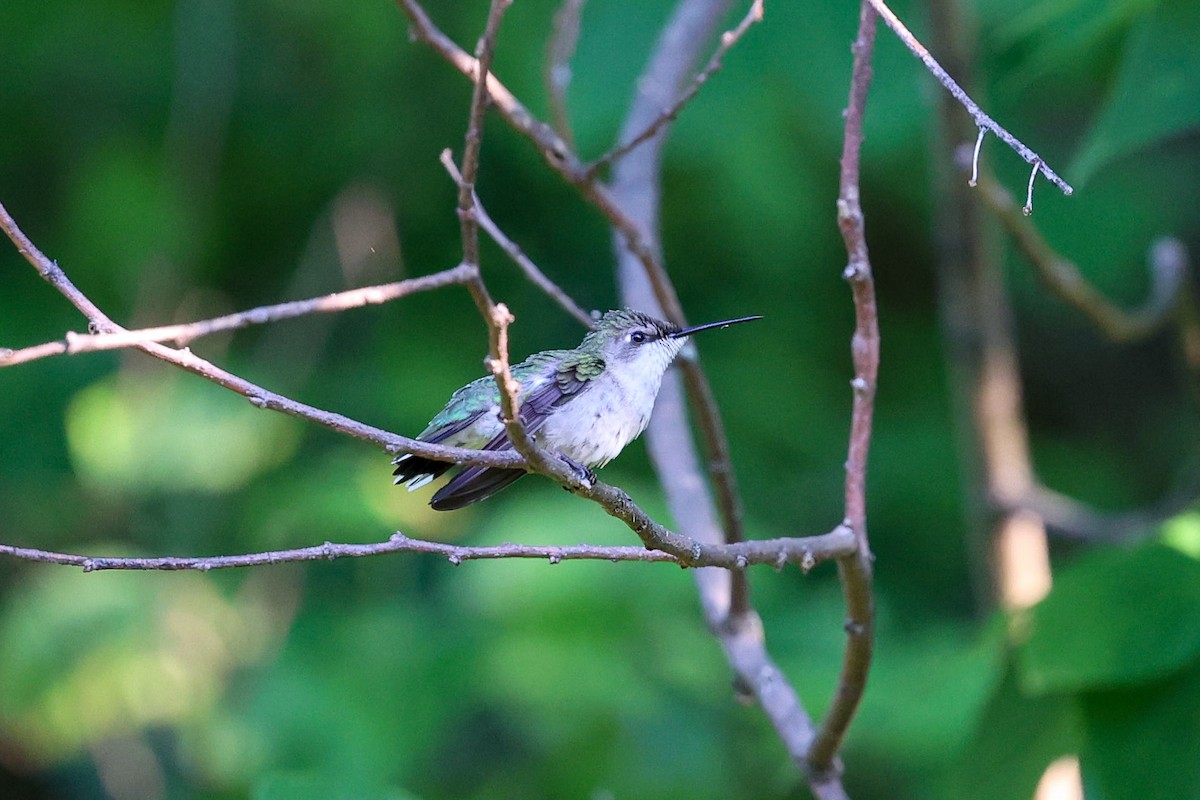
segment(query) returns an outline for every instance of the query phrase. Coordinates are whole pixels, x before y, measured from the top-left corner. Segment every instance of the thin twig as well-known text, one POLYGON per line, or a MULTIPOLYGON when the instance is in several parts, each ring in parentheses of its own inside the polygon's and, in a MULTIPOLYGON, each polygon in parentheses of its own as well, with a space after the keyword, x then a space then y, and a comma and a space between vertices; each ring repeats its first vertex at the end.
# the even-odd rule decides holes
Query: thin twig
MULTIPOLYGON (((483 123, 489 97, 486 86, 494 53, 499 26, 504 13, 513 0, 492 0, 484 32, 477 44, 474 83, 460 169, 461 179, 459 183, 458 206, 464 263, 479 267, 478 225, 474 211, 475 188, 482 142, 483 123)), ((475 279, 467 285, 482 316, 487 320, 494 304, 478 272, 475 279)))
MULTIPOLYGON (((462 546, 412 539, 397 531, 387 541, 362 544, 341 544, 329 542, 308 547, 235 555, 203 557, 139 557, 87 556, 0 544, 0 554, 20 560, 80 567, 86 572, 111 570, 202 571, 307 561, 365 557, 400 552, 442 555, 453 564, 471 560, 517 558, 545 559, 552 564, 572 560, 590 560, 681 563, 678 558, 666 552, 632 546, 601 546, 597 545, 545 546, 508 543, 494 546, 462 546)), ((853 537, 848 530, 840 528, 821 536, 757 542, 732 555, 748 563, 777 567, 787 564, 795 564, 807 570, 818 563, 838 557, 854 546, 853 537)), ((703 557, 694 566, 719 566, 703 557)))
POLYGON ((465 283, 472 279, 474 271, 462 264, 454 268, 416 278, 335 293, 313 298, 254 308, 214 318, 194 322, 111 333, 87 334, 68 332, 65 339, 14 351, 0 351, 0 368, 49 356, 128 348, 150 342, 170 342, 182 346, 204 336, 316 313, 334 313, 365 306, 384 303, 419 292, 465 283))
POLYGON ((1151 248, 1148 263, 1152 283, 1148 298, 1141 307, 1129 311, 1114 305, 1104 294, 1089 283, 1075 263, 1057 253, 1045 239, 1035 224, 1023 214, 1010 193, 986 172, 980 177, 979 186, 983 199, 1001 222, 1035 270, 1036 274, 1050 291, 1079 311, 1109 339, 1115 342, 1128 342, 1142 339, 1154 333, 1171 319, 1187 284, 1188 271, 1186 250, 1179 240, 1169 238, 1159 240, 1151 248))
MULTIPOLYGON (((525 458, 528 469, 550 478, 572 492, 593 488, 592 484, 567 466, 564 460, 556 458, 538 446, 526 430, 520 416, 520 385, 513 377, 510 366, 508 328, 515 320, 504 304, 497 304, 492 310, 488 321, 492 348, 496 355, 488 359, 488 366, 495 378, 500 390, 500 415, 512 447, 525 458)), ((653 544, 638 532, 649 549, 656 549, 653 544)), ((680 548, 676 548, 667 552, 680 553, 680 548)), ((644 515, 638 508, 637 513, 644 515)))
MULTIPOLYGON (((496 355, 488 360, 488 368, 496 378, 500 391, 501 419, 507 424, 519 424, 520 403, 519 398, 520 386, 511 373, 509 358, 509 344, 508 327, 515 319, 505 304, 501 303, 494 306, 488 323, 492 334, 492 349, 496 355)), ((526 438, 523 426, 517 438, 526 438)))
MULTIPOLYGON (((686 321, 676 291, 659 257, 651 235, 624 209, 609 189, 587 177, 585 168, 577 156, 550 127, 536 117, 490 72, 485 80, 492 103, 513 128, 530 138, 548 164, 600 211, 619 234, 624 244, 643 266, 664 316, 676 324, 685 325, 686 321)), ((711 473, 715 483, 729 542, 740 540, 740 513, 722 425, 714 404, 706 376, 696 361, 684 358, 678 362, 699 413, 700 429, 710 453, 711 473)), ((396 0, 413 26, 414 37, 428 45, 465 76, 478 84, 479 63, 439 30, 417 0, 396 0)))
POLYGON ((572 78, 571 61, 575 53, 580 33, 582 13, 586 0, 564 0, 553 18, 552 33, 547 44, 543 68, 543 80, 547 93, 554 130, 571 148, 575 146, 568 108, 567 94, 572 78))
POLYGON ((978 130, 976 141, 974 146, 971 164, 971 176, 967 184, 973 188, 978 185, 979 163, 981 149, 987 130, 981 126, 978 130))
MULTIPOLYGON (((518 266, 529 280, 568 313, 589 329, 595 325, 591 315, 581 307, 563 290, 549 278, 524 252, 517 244, 507 237, 487 212, 476 191, 473 195, 473 212, 478 223, 493 240, 518 266)), ((460 189, 463 183, 461 175, 449 151, 441 153, 440 161, 460 189)))
MULTIPOLYGON (((626 247, 643 265, 664 316, 676 324, 685 325, 686 321, 676 291, 659 257, 651 235, 621 207, 611 191, 598 182, 589 179, 579 158, 549 126, 539 120, 492 74, 487 74, 486 83, 492 102, 511 126, 531 139, 548 164, 599 210, 619 233, 626 247)), ((711 473, 717 487, 729 540, 740 540, 740 513, 737 508, 736 489, 731 484, 732 469, 727 458, 728 448, 706 375, 695 360, 681 359, 679 364, 699 413, 700 428, 710 452, 710 461, 715 465, 711 473)), ((412 24, 415 37, 427 44, 465 76, 478 83, 479 63, 436 27, 417 0, 396 0, 412 24)))
POLYGON ((18 349, 0 348, 0 367, 7 367, 29 362, 44 358, 61 355, 67 352, 67 341, 49 341, 41 344, 18 349))
MULTIPOLYGON (((977 105, 890 9, 883 0, 866 0, 911 52, 919 58, 926 67, 969 113, 978 127, 989 130, 1011 148, 1024 160, 1033 167, 1033 176, 1040 172, 1066 195, 1071 195, 1074 189, 1053 171, 1038 154, 1029 148, 996 122, 977 105)), ((1032 193, 1032 176, 1029 187, 1032 193)))
POLYGON ((755 24, 762 21, 764 14, 764 0, 753 0, 747 13, 736 27, 723 33, 718 46, 704 69, 697 73, 689 84, 672 105, 665 109, 647 126, 639 133, 624 143, 613 148, 596 159, 587 166, 585 174, 589 179, 595 177, 599 172, 656 135, 666 126, 674 121, 712 76, 723 67, 723 59, 727 52, 738 43, 748 30, 755 24))
MULTIPOLYGON (((132 346, 153 357, 181 368, 243 396, 256 407, 269 409, 308 420, 343 434, 380 445, 390 453, 408 452, 423 457, 442 461, 483 466, 519 467, 524 463, 518 454, 489 452, 432 444, 396 435, 338 414, 322 410, 284 397, 239 377, 197 356, 187 349, 175 349, 153 342, 143 342, 132 346)), ((117 325, 77 288, 60 267, 37 248, 22 232, 4 206, 0 203, 0 227, 30 264, 78 310, 88 318, 89 328, 104 334, 124 333, 124 329, 117 325)))
MULTIPOLYGON (((588 178, 585 166, 563 139, 548 125, 535 117, 494 74, 488 73, 486 80, 487 89, 492 103, 510 125, 532 141, 547 163, 599 210, 619 232, 628 247, 642 262, 650 275, 665 317, 674 323, 682 325, 686 323, 681 304, 654 248, 641 228, 620 206, 606 186, 588 178)), ((413 35, 420 41, 424 42, 467 78, 476 82, 480 64, 439 29, 416 0, 396 0, 412 24, 413 35)))
POLYGON ((808 754, 808 766, 816 775, 838 772, 837 753, 862 698, 870 668, 873 646, 872 558, 867 534, 866 479, 880 349, 877 308, 860 198, 859 177, 863 119, 872 73, 872 59, 877 19, 872 0, 862 1, 858 33, 852 49, 854 56, 849 100, 845 115, 845 128, 838 204, 838 220, 849 259, 843 276, 849 281, 853 295, 856 323, 851 345, 855 376, 852 381, 853 397, 850 439, 846 464, 845 497, 846 524, 854 531, 859 545, 855 554, 838 561, 847 608, 847 643, 837 690, 808 754))

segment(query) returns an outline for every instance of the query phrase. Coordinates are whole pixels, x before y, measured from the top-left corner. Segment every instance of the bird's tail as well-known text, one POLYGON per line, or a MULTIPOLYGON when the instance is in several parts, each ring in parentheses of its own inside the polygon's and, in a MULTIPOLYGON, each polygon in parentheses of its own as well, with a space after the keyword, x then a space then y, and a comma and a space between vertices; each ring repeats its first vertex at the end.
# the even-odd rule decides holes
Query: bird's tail
POLYGON ((407 487, 410 492, 422 487, 444 474, 452 467, 452 463, 436 461, 409 454, 402 454, 392 461, 396 468, 393 473, 395 477, 394 481, 396 485, 407 483, 407 487))

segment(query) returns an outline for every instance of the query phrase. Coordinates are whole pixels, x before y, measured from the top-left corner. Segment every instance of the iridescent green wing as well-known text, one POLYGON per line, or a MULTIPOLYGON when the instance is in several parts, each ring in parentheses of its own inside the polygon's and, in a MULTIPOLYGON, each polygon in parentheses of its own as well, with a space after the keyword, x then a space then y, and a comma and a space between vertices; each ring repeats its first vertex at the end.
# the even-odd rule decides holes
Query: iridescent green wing
MULTIPOLYGON (((499 400, 494 379, 490 376, 474 381, 454 393, 445 406, 430 422, 417 438, 422 441, 437 444, 445 443, 477 448, 487 442, 482 437, 477 441, 470 441, 471 436, 460 436, 499 400)), ((409 454, 402 454, 393 460, 395 484, 408 483, 410 492, 439 477, 454 465, 409 454)))
MULTIPOLYGON (((558 406, 587 389, 604 370, 604 361, 597 356, 570 351, 548 351, 540 353, 513 367, 513 376, 522 386, 519 415, 530 435, 535 434, 558 406)), ((436 510, 452 510, 488 498, 525 474, 523 470, 481 467, 467 467, 434 495, 431 504, 436 510)), ((506 432, 502 431, 481 449, 498 451, 511 450, 511 443, 506 432)))

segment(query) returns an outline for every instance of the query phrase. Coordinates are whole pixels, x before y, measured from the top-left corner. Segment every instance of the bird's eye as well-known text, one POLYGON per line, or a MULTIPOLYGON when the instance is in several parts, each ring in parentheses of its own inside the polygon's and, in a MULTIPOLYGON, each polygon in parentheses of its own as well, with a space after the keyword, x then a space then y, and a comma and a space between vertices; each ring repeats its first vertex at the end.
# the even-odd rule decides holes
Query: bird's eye
POLYGON ((637 344, 641 344, 646 342, 648 337, 643 331, 635 331, 630 334, 630 342, 637 344))

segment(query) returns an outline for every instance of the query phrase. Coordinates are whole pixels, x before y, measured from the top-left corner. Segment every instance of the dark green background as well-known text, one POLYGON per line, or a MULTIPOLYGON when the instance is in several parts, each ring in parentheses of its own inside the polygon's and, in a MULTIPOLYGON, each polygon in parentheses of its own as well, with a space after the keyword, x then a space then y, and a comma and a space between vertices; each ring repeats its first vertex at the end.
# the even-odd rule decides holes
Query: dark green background
MULTIPOLYGON (((456 568, 432 556, 391 557, 209 574, 102 574, 0 561, 0 796, 18 798, 784 798, 808 792, 761 712, 734 702, 727 665, 702 623, 689 574, 665 565, 473 563, 456 568)), ((387 1, 46 2, 0 4, 0 202, 103 310, 128 327, 187 320, 453 267, 460 253, 453 187, 436 160, 443 147, 460 148, 471 86, 426 49, 409 41, 403 16, 387 1), (366 256, 347 269, 334 232, 351 219, 376 232, 366 256)), ((935 304, 931 143, 938 89, 890 33, 880 30, 864 154, 863 199, 879 292, 883 353, 870 477, 871 536, 877 559, 878 650, 869 690, 846 747, 847 785, 855 798, 1028 797, 1045 764, 1064 752, 1082 753, 1090 797, 1200 797, 1200 515, 1188 511, 1141 547, 1056 546, 1057 587, 1015 641, 976 599, 954 424, 935 304)), ((727 423, 752 536, 822 533, 839 520, 849 405, 851 306, 833 208, 856 3, 776 2, 678 122, 666 152, 663 234, 669 269, 692 321, 762 312, 767 321, 703 339, 703 355, 727 423)), ((205 555, 385 538, 393 531, 454 543, 633 543, 632 534, 598 508, 531 477, 486 505, 446 515, 390 485, 387 458, 373 447, 255 409, 233 394, 131 352, 43 360, 0 372, 0 542, 91 554, 205 555)), ((1052 242, 1119 302, 1136 304, 1148 289, 1144 255, 1154 237, 1171 233, 1200 248, 1200 11, 1196 2, 987 0, 970 6, 986 108, 1078 187, 1070 199, 1040 181, 1034 218, 1052 242)), ((1115 347, 1039 286, 1017 256, 1002 254, 1014 302, 1036 467, 1046 483, 1108 510, 1146 506, 1165 493, 1196 453, 1198 424, 1172 337, 1115 347)), ((486 334, 465 291, 454 288, 332 317, 311 317, 195 342, 196 352, 277 392, 391 430, 414 435, 453 389, 480 374, 486 334)), ((479 192, 501 227, 587 309, 613 307, 612 255, 605 222, 545 167, 529 143, 489 116, 479 192)), ((585 12, 570 102, 581 154, 592 157, 610 146, 669 3, 591 1, 585 12)), ((751 573, 772 651, 815 714, 827 704, 841 659, 843 609, 832 568, 751 573)), ((8 247, 0 247, 0 346, 19 348, 81 329, 80 317, 8 247)), ((494 295, 515 311, 514 354, 575 344, 582 332, 488 245, 483 270, 494 295)), ((538 115, 547 116, 539 69, 555 2, 520 0, 505 19, 495 71, 538 115)), ((602 474, 669 522, 639 442, 602 474)), ((484 2, 430 4, 433 17, 468 50, 483 26, 484 2)), ((1014 193, 1023 191, 1027 167, 992 138, 983 156, 1014 193)), ((925 6, 904 2, 896 10, 925 37, 925 6)))

